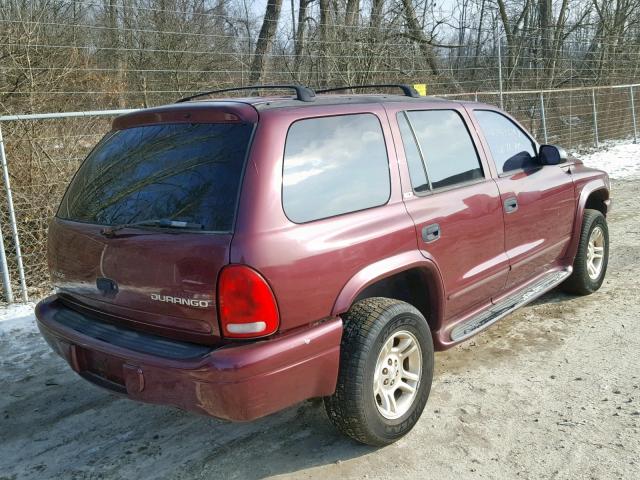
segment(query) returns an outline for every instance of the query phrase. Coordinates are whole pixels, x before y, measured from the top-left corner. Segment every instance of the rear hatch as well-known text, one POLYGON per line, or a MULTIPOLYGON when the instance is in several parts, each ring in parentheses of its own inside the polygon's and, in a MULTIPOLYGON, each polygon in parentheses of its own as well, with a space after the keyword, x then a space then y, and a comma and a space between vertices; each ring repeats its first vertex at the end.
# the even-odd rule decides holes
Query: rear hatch
POLYGON ((105 137, 83 163, 69 186, 49 231, 49 263, 52 279, 62 300, 70 307, 106 320, 177 339, 213 344, 221 342, 216 309, 216 283, 219 271, 228 261, 242 175, 257 115, 251 106, 203 103, 143 111, 122 117, 114 122, 114 130, 105 137))

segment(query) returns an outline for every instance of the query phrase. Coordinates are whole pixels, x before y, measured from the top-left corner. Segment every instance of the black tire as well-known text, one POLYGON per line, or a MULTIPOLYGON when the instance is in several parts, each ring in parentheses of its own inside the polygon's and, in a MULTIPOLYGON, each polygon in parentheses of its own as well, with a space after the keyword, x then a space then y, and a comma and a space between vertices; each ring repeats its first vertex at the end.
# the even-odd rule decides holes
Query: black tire
POLYGON ((423 315, 414 307, 404 302, 386 298, 376 297, 363 300, 353 305, 346 316, 341 345, 340 366, 336 390, 333 395, 324 399, 325 406, 328 416, 337 429, 359 442, 374 446, 383 446, 393 443, 410 431, 418 420, 426 404, 431 388, 433 373, 433 343, 429 326, 423 315), (401 331, 408 331, 418 340, 422 361, 422 371, 413 400, 405 414, 395 420, 389 420, 380 414, 373 395, 374 373, 379 353, 387 340, 395 333, 401 331))
POLYGON ((577 253, 574 261, 572 274, 562 285, 563 290, 569 293, 584 295, 588 295, 598 290, 601 286, 604 280, 608 264, 609 246, 609 238, 607 222, 603 214, 599 211, 591 209, 585 209, 584 216, 577 253), (588 245, 591 234, 596 227, 600 227, 604 234, 603 256, 602 265, 599 275, 595 279, 590 277, 587 265, 588 245))

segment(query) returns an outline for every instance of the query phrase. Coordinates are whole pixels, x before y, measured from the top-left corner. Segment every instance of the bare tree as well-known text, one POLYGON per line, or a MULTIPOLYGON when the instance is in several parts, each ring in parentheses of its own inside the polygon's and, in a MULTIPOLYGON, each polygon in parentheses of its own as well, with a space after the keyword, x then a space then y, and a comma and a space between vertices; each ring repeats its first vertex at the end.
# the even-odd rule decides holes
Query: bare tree
POLYGON ((271 50, 279 19, 282 4, 282 0, 268 0, 261 30, 257 41, 253 60, 251 65, 250 80, 250 84, 258 84, 264 76, 267 65, 267 57, 271 50))

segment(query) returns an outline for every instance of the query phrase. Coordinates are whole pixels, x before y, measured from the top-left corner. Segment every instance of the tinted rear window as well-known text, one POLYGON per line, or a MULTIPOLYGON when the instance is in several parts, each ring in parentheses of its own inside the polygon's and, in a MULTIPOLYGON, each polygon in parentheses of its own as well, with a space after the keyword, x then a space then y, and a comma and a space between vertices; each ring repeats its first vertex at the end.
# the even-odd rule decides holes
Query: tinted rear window
POLYGON ((388 201, 390 194, 389 166, 383 132, 378 118, 372 114, 347 115, 299 120, 290 127, 286 141, 283 174, 283 207, 289 219, 298 224, 382 205, 388 201))
POLYGON ((252 130, 251 124, 167 124, 131 128, 111 133, 102 141, 83 163, 71 183, 62 201, 58 216, 65 219, 104 225, 113 225, 157 219, 169 219, 201 224, 206 231, 228 231, 232 229, 243 165, 252 130))

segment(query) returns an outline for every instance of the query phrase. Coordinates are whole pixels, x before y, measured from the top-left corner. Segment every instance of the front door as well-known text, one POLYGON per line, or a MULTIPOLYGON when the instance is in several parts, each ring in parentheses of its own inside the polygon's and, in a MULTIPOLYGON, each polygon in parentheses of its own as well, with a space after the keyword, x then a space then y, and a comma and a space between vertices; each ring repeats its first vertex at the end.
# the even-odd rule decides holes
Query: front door
POLYGON ((403 156, 407 166, 403 178, 409 172, 409 181, 402 182, 406 207, 415 224, 418 246, 424 255, 435 262, 442 276, 446 298, 445 319, 457 317, 483 304, 490 303, 492 297, 503 290, 508 272, 508 260, 504 251, 504 226, 499 191, 475 146, 476 136, 468 130, 466 112, 452 103, 448 107, 426 110, 396 112, 398 129, 393 134, 401 137, 397 154, 402 165, 403 156))
POLYGON ((528 281, 552 267, 563 257, 572 235, 575 207, 575 190, 569 166, 565 165, 541 166, 536 157, 537 145, 514 121, 497 111, 477 109, 473 112, 496 167, 498 176, 496 180, 504 213, 505 235, 505 247, 511 266, 506 288, 513 288, 528 281))

